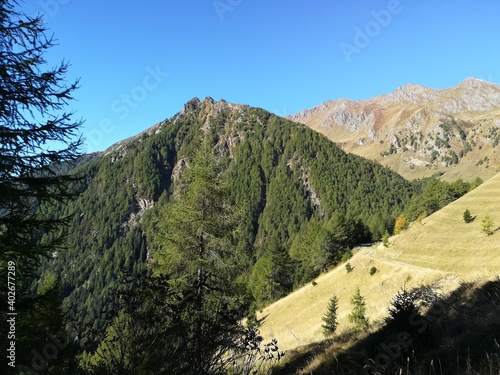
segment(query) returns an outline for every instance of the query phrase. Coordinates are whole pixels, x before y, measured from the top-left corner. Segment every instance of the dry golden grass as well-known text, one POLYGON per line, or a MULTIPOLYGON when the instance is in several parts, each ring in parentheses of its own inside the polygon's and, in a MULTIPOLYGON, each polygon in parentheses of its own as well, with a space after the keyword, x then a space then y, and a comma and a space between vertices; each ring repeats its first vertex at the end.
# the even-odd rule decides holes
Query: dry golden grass
POLYGON ((420 224, 416 223, 400 235, 391 238, 391 245, 385 251, 380 245, 378 249, 386 258, 393 259, 423 267, 460 274, 488 275, 500 271, 500 232, 496 232, 490 236, 485 235, 481 229, 481 221, 488 214, 493 220, 495 229, 500 227, 500 173, 473 191, 425 219, 420 224), (463 219, 463 214, 466 209, 470 209, 471 214, 477 218, 471 223, 466 224, 463 219))
POLYGON ((391 299, 406 283, 407 287, 414 287, 424 284, 428 284, 441 280, 443 284, 458 286, 458 279, 454 276, 438 271, 403 264, 390 260, 375 258, 371 248, 358 249, 349 262, 354 270, 348 274, 343 264, 316 279, 317 285, 309 284, 262 310, 258 315, 258 319, 264 319, 261 328, 261 332, 266 339, 277 337, 280 348, 287 350, 322 340, 322 317, 326 311, 329 300, 335 293, 339 300, 338 318, 339 322, 338 334, 352 328, 346 316, 351 312, 350 299, 358 286, 366 300, 367 310, 367 316, 371 322, 380 321, 386 316, 387 308, 391 299), (374 275, 370 275, 369 271, 371 267, 376 267, 378 271, 374 275))
POLYGON ((481 230, 481 220, 487 213, 493 219, 495 228, 500 226, 500 173, 462 198, 423 220, 422 224, 415 223, 411 228, 390 239, 390 245, 387 249, 381 245, 357 249, 349 262, 354 269, 348 274, 343 264, 316 279, 317 285, 309 284, 262 310, 257 317, 262 320, 261 332, 266 339, 277 337, 280 348, 288 350, 322 340, 322 317, 326 311, 329 300, 334 294, 339 298, 338 329, 339 334, 352 328, 346 317, 351 311, 350 299, 358 286, 366 301, 368 319, 372 322, 381 322, 387 313, 387 307, 392 298, 405 284, 409 288, 435 283, 441 287, 442 294, 452 290, 462 281, 493 278, 500 270, 500 230, 488 237, 481 230), (474 222, 466 224, 463 219, 463 213, 467 207, 476 217, 474 222), (370 267, 376 267, 378 271, 373 275, 369 274, 370 267))

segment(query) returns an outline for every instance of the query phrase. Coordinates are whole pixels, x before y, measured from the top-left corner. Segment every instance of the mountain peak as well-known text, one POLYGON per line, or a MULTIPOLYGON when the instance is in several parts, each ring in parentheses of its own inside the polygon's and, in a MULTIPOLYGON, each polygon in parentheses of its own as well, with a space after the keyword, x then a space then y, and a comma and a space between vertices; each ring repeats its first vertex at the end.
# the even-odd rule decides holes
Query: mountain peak
POLYGON ((190 100, 185 104, 181 113, 182 114, 196 110, 196 109, 200 103, 200 102, 199 98, 195 97, 194 98, 190 100))
POLYGON ((417 92, 419 93, 429 88, 419 84, 409 83, 399 87, 394 91, 397 92, 401 92, 412 93, 417 92))
POLYGON ((477 86, 481 84, 489 84, 489 82, 479 79, 472 77, 467 77, 469 78, 465 78, 458 86, 477 86))
POLYGON ((419 84, 409 83, 399 87, 391 93, 380 96, 374 99, 379 101, 383 104, 394 102, 409 102, 416 103, 426 99, 429 95, 431 96, 430 100, 434 100, 432 94, 435 90, 419 84))
POLYGON ((214 104, 215 102, 215 101, 212 97, 208 96, 207 96, 203 99, 202 103, 209 104, 214 104))
POLYGON ((213 97, 207 96, 202 100, 201 100, 197 97, 195 97, 187 102, 184 106, 183 109, 180 114, 185 115, 183 114, 197 110, 200 106, 201 105, 204 107, 208 106, 210 107, 216 104, 217 103, 228 103, 223 99, 217 101, 212 98, 213 97))
POLYGON ((494 91, 498 93, 500 90, 500 85, 487 81, 480 79, 470 77, 463 80, 456 88, 461 88, 467 90, 485 91, 490 93, 494 91))

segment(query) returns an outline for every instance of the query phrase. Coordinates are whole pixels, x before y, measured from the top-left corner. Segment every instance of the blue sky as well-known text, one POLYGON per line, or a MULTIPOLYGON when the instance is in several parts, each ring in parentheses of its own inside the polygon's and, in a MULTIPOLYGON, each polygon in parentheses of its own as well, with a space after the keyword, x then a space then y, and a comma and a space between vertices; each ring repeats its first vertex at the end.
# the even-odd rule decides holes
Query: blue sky
POLYGON ((117 141, 136 134, 181 110, 184 103, 194 97, 210 97, 263 108, 279 115, 291 114, 336 98, 365 99, 389 92, 406 83, 417 83, 436 88, 452 87, 467 77, 474 77, 500 84, 500 0, 345 0, 146 0, 26 0, 21 7, 28 15, 44 13, 47 25, 60 44, 46 56, 52 66, 63 58, 71 63, 68 79, 81 78, 81 85, 70 108, 86 121, 81 131, 87 139, 86 151, 101 151, 117 141))

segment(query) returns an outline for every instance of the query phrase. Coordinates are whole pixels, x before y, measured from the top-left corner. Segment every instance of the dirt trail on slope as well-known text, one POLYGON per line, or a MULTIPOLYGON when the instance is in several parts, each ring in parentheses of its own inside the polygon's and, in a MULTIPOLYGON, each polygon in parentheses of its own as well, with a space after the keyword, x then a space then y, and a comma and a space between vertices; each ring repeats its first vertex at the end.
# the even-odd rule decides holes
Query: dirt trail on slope
POLYGON ((388 256, 381 255, 379 250, 374 246, 380 246, 376 244, 369 247, 358 247, 353 250, 355 252, 362 252, 362 254, 376 260, 388 263, 405 267, 412 269, 418 270, 435 272, 444 274, 448 274, 448 272, 436 269, 425 267, 418 266, 410 263, 406 263, 395 259, 388 256))

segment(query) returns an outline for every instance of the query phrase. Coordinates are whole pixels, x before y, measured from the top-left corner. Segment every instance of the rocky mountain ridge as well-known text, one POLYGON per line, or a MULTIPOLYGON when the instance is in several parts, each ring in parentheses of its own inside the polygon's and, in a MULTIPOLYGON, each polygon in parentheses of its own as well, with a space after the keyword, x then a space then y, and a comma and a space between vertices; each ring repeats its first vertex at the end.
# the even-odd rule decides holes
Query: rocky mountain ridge
POLYGON ((472 78, 467 78, 457 86, 447 89, 438 90, 415 84, 408 84, 398 88, 394 92, 366 100, 354 101, 344 98, 325 102, 314 108, 304 110, 287 118, 304 124, 324 134, 339 145, 346 151, 379 161, 408 178, 415 178, 432 175, 437 172, 444 173, 444 178, 451 179, 461 178, 470 179, 477 177, 488 178, 496 173, 499 160, 497 147, 500 142, 500 86, 484 81, 472 78))

